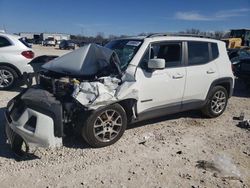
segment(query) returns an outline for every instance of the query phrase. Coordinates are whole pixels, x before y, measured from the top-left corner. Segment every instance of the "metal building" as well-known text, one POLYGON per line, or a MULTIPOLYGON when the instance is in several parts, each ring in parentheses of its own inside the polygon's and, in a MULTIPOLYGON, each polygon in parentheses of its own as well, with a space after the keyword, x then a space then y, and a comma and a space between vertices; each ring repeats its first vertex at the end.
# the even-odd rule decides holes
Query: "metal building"
POLYGON ((48 38, 54 38, 56 40, 69 40, 70 38, 70 34, 60 33, 51 33, 47 32, 43 33, 35 32, 21 32, 18 34, 22 37, 24 37, 28 39, 36 39, 41 38, 39 39, 44 40, 48 38))
POLYGON ((69 40, 70 38, 70 34, 58 33, 41 33, 43 41, 44 40, 48 38, 54 38, 56 40, 69 40))

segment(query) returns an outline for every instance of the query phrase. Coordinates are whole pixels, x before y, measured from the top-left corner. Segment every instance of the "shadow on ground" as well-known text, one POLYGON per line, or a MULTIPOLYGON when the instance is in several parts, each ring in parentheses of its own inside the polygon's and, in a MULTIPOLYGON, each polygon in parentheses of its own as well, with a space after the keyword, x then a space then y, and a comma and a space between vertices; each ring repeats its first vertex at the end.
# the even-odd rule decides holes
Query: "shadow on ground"
POLYGON ((128 126, 128 129, 131 129, 139 127, 144 126, 151 124, 163 122, 169 120, 173 120, 181 118, 190 118, 197 119, 204 118, 204 117, 201 112, 202 111, 196 110, 191 110, 193 111, 179 112, 181 113, 172 114, 160 117, 147 120, 142 121, 135 123, 132 124, 128 126))

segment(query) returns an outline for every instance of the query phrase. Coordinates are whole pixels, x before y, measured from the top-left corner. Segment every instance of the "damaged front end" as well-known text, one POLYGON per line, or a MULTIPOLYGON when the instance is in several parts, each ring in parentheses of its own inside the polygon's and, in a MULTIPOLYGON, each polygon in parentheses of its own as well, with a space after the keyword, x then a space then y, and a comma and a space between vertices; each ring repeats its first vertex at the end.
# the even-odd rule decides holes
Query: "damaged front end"
POLYGON ((127 98, 132 98, 137 99, 137 91, 134 85, 134 81, 126 81, 119 67, 119 59, 114 51, 97 45, 90 44, 63 56, 55 59, 43 66, 45 70, 39 74, 38 85, 32 87, 21 93, 9 102, 6 111, 6 131, 9 141, 13 146, 13 134, 19 135, 29 147, 29 145, 44 147, 56 147, 62 145, 62 139, 65 134, 65 130, 69 128, 77 128, 79 116, 83 116, 89 112, 127 98))

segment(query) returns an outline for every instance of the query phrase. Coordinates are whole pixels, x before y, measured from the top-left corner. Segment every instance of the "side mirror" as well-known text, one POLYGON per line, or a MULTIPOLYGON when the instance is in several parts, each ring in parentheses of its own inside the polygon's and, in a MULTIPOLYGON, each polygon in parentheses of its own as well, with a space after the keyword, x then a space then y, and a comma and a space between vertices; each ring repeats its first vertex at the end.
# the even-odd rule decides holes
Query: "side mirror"
POLYGON ((148 62, 148 68, 151 69, 156 69, 154 70, 160 69, 164 69, 165 67, 165 59, 150 59, 148 62))

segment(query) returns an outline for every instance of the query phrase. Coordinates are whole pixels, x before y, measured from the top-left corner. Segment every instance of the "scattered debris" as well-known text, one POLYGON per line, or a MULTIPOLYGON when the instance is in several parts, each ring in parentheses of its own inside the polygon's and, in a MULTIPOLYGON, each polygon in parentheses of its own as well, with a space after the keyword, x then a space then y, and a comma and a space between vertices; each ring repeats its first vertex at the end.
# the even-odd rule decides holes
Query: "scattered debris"
POLYGON ((239 122, 238 127, 248 129, 250 129, 250 119, 249 119, 247 120, 246 120, 239 122))
POLYGON ((242 111, 239 117, 239 120, 242 121, 244 120, 244 113, 242 111))
POLYGON ((245 119, 245 115, 244 112, 241 112, 240 116, 239 117, 235 117, 232 119, 237 120, 239 120, 240 121, 237 126, 241 128, 248 129, 250 129, 250 119, 245 119))
POLYGON ((228 156, 224 155, 220 155, 220 156, 215 157, 213 161, 211 162, 203 160, 201 160, 197 161, 196 167, 199 168, 209 171, 214 172, 213 175, 215 177, 219 177, 223 179, 237 180, 241 180, 241 175, 239 171, 232 161, 228 156))
POLYGON ((204 160, 200 160, 198 161, 197 162, 196 167, 199 168, 206 170, 220 172, 220 171, 215 165, 213 162, 209 162, 204 160))
POLYGON ((145 139, 144 141, 138 143, 144 145, 146 143, 145 139))
POLYGON ((177 151, 176 154, 180 154, 178 155, 182 154, 182 151, 177 151))
POLYGON ((142 138, 138 143, 138 144, 145 145, 146 142, 150 139, 155 139, 155 135, 152 133, 147 133, 143 135, 142 134, 142 138))

